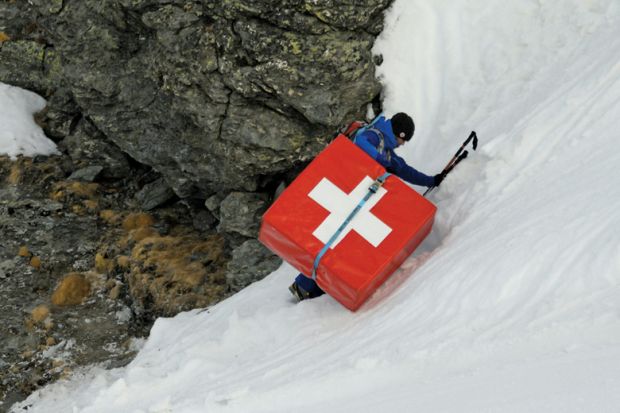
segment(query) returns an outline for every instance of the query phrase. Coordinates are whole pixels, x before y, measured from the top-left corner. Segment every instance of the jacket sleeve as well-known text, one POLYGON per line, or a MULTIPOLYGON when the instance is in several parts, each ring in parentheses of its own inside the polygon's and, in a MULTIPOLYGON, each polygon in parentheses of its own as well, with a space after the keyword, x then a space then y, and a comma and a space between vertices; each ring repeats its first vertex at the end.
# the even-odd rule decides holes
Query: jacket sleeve
POLYGON ((405 160, 393 153, 391 157, 390 165, 387 168, 388 171, 396 175, 406 181, 414 185, 430 187, 434 186, 434 177, 426 175, 423 173, 408 165, 405 160))

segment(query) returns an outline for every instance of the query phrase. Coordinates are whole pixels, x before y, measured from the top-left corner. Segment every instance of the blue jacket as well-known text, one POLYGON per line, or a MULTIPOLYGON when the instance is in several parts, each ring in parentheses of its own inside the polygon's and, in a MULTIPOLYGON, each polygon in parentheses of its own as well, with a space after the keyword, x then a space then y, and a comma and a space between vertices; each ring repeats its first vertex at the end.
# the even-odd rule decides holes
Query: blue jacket
POLYGON ((393 133, 390 120, 386 119, 383 115, 379 115, 371 125, 358 131, 354 139, 355 143, 389 172, 412 184, 416 185, 429 187, 434 186, 434 177, 423 174, 407 164, 406 161, 394 153, 397 143, 396 139, 393 133), (381 152, 381 135, 372 129, 378 129, 383 137, 383 149, 381 152))

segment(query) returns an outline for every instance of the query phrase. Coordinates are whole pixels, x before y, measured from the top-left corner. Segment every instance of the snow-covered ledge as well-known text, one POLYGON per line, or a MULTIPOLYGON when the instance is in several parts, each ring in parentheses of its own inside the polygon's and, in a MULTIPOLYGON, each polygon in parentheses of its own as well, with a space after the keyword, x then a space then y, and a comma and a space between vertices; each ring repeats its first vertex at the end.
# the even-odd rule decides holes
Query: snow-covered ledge
POLYGON ((45 108, 46 100, 34 93, 20 88, 0 83, 0 155, 7 155, 12 158, 22 155, 30 157, 38 155, 49 155, 58 153, 55 143, 46 137, 42 129, 35 123, 34 115, 45 108))

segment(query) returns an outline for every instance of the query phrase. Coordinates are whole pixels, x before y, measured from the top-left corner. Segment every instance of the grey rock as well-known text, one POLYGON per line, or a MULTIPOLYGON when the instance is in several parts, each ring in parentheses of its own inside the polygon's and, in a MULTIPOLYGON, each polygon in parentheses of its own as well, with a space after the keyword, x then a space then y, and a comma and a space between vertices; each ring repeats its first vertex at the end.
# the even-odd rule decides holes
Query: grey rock
POLYGON ((57 73, 42 72, 41 68, 46 67, 45 61, 47 52, 44 45, 40 44, 35 41, 27 40, 11 40, 3 43, 0 49, 0 81, 35 91, 40 92, 50 89, 55 82, 60 82, 59 78, 55 76, 57 73))
POLYGON ((17 264, 15 260, 12 260, 8 259, 1 262, 0 263, 0 271, 2 271, 5 275, 10 274, 15 270, 17 264))
POLYGON ((65 148, 75 163, 86 166, 99 166, 104 168, 100 172, 102 177, 109 178, 120 178, 128 176, 130 172, 129 162, 121 150, 115 145, 108 141, 102 133, 89 121, 83 120, 79 122, 74 131, 62 141, 61 147, 65 148))
POLYGON ((192 8, 188 10, 185 10, 181 7, 169 4, 163 6, 156 10, 151 12, 147 12, 142 15, 142 21, 148 28, 159 30, 171 30, 176 31, 189 26, 199 21, 202 13, 199 9, 192 8))
POLYGON ((228 265, 227 277, 227 281, 230 287, 235 291, 237 291, 252 283, 261 279, 277 269, 282 263, 281 259, 272 253, 257 240, 252 239, 243 243, 232 252, 232 258, 228 265))
POLYGON ((205 200, 205 206, 218 220, 220 219, 219 210, 221 202, 223 201, 225 197, 221 194, 216 194, 211 196, 205 200))
POLYGON ((95 251, 97 247, 97 243, 92 241, 84 240, 80 242, 76 249, 80 254, 84 254, 91 253, 95 251))
POLYGON ((240 46, 256 64, 232 69, 227 83, 230 87, 247 97, 258 98, 263 97, 266 91, 271 95, 275 95, 280 101, 302 113, 304 117, 313 123, 334 127, 340 124, 347 116, 360 111, 360 105, 370 101, 380 90, 374 79, 374 67, 370 51, 373 41, 372 35, 357 33, 354 37, 351 33, 333 31, 319 35, 298 34, 293 32, 287 32, 279 28, 253 20, 240 20, 234 23, 234 31, 240 35, 240 46))
POLYGON ((281 181, 276 188, 274 192, 274 200, 276 199, 283 193, 286 188, 286 183, 285 181, 281 181))
POLYGON ((175 195, 174 191, 168 186, 164 180, 161 178, 144 186, 141 190, 136 193, 135 197, 143 210, 151 210, 165 203, 174 197, 175 195))
POLYGON ((41 206, 41 210, 46 212, 47 213, 54 213, 62 210, 63 209, 63 205, 61 203, 57 202, 50 201, 41 206))
POLYGON ((265 196, 256 193, 236 192, 232 192, 220 203, 220 223, 218 226, 218 231, 223 232, 234 232, 247 237, 257 237, 261 218, 268 205, 265 196))
POLYGON ((62 9, 64 0, 29 0, 32 4, 38 7, 40 11, 44 14, 55 14, 59 13, 62 9))
POLYGON ((78 259, 72 264, 72 268, 74 271, 81 272, 87 271, 91 269, 92 268, 92 264, 91 260, 87 259, 78 259))
MULTIPOLYGON (((307 124, 298 120, 276 112, 264 106, 253 104, 236 93, 231 96, 227 117, 222 124, 221 136, 224 140, 233 144, 237 147, 246 147, 263 148, 267 150, 297 152, 302 150, 307 136, 311 133, 307 128, 307 124)), ((254 168, 260 168, 262 162, 278 160, 269 158, 269 152, 265 151, 257 152, 255 157, 243 160, 246 164, 251 162, 255 164, 254 168), (261 159, 263 152, 265 156, 261 159)))
POLYGON ((197 212, 193 214, 193 218, 192 222, 194 228, 200 231, 207 231, 213 228, 217 221, 217 219, 209 211, 203 210, 197 212))
POLYGON ((23 27, 27 25, 29 21, 28 14, 31 11, 26 2, 12 2, 13 4, 5 1, 0 3, 0 30, 6 33, 11 37, 15 37, 21 34, 23 27))
POLYGON ((262 19, 283 28, 304 33, 321 33, 335 28, 345 30, 375 31, 380 28, 382 13, 390 4, 392 0, 357 0, 353 2, 346 2, 335 0, 314 0, 310 1, 288 0, 278 0, 231 1, 221 2, 214 0, 207 0, 206 2, 208 8, 219 10, 227 17, 232 18, 240 15, 262 19))
POLYGON ((61 140, 71 134, 80 117, 80 109, 72 98, 70 91, 64 88, 61 88, 54 91, 52 95, 48 97, 48 104, 44 111, 42 119, 43 121, 43 128, 47 136, 55 140, 61 140))
POLYGON ((338 0, 317 0, 304 2, 307 11, 315 16, 320 20, 333 27, 348 30, 355 29, 364 30, 377 35, 382 30, 383 24, 382 14, 385 9, 391 2, 391 0, 364 0, 357 2, 353 8, 350 3, 346 3, 338 0))
POLYGON ((104 168, 102 166, 94 165, 88 167, 77 170, 70 175, 69 178, 71 180, 77 180, 89 182, 93 182, 97 178, 104 168))

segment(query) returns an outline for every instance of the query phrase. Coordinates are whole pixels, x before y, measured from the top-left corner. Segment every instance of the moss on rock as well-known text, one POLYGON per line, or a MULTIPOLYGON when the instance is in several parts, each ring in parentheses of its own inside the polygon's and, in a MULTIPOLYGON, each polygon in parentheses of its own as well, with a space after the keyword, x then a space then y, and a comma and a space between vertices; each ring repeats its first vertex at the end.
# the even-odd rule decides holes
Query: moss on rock
POLYGON ((70 306, 82 304, 85 299, 91 294, 91 287, 90 283, 83 274, 77 273, 70 273, 64 277, 56 288, 51 298, 51 302, 55 305, 60 306, 70 306))

